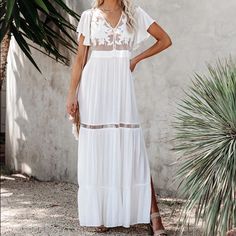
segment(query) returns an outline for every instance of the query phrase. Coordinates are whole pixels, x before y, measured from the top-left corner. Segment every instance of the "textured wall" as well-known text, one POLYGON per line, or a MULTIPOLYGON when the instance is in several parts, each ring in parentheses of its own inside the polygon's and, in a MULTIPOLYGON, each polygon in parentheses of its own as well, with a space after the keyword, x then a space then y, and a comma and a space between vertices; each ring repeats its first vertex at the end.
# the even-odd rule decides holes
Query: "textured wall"
MULTIPOLYGON (((226 2, 218 0, 199 1, 187 0, 171 0, 167 1, 161 0, 137 1, 171 36, 173 43, 172 47, 154 57, 140 63, 134 73, 136 94, 148 153, 155 186, 163 195, 170 195, 175 193, 176 186, 173 182, 175 170, 173 163, 176 159, 176 155, 170 150, 173 146, 172 138, 174 132, 171 126, 176 109, 176 104, 184 95, 182 90, 189 84, 194 71, 202 72, 206 71, 205 62, 215 62, 217 58, 224 58, 231 54, 234 58, 236 54, 236 25, 235 16, 236 0, 230 0, 226 2)), ((71 125, 67 119, 65 107, 67 91, 70 77, 70 69, 57 64, 35 51, 34 55, 41 68, 43 68, 44 76, 40 75, 23 55, 13 40, 10 48, 7 78, 7 120, 6 127, 7 137, 6 150, 7 162, 11 167, 37 177, 43 180, 50 180, 55 179, 77 183, 77 144, 71 133, 71 125)), ((73 7, 80 12, 89 7, 89 0, 76 2, 73 7)), ((152 44, 151 38, 145 46, 152 44)))

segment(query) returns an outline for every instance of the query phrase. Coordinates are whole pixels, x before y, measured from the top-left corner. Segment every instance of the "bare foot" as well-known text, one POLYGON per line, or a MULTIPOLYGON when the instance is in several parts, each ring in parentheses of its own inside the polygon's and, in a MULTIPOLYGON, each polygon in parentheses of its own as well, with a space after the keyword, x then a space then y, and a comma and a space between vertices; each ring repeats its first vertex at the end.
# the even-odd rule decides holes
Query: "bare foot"
POLYGON ((96 227, 96 232, 105 232, 109 230, 109 228, 104 226, 103 224, 102 226, 100 226, 96 227))
POLYGON ((236 228, 232 230, 228 232, 227 231, 227 236, 236 236, 236 228))

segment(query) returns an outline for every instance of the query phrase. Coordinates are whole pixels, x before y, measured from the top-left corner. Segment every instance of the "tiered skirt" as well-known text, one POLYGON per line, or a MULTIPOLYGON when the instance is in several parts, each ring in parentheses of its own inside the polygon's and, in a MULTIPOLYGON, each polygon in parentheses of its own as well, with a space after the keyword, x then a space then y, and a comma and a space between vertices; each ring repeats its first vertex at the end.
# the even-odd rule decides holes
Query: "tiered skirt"
POLYGON ((151 187, 150 170, 148 157, 141 125, 137 108, 134 86, 134 79, 129 67, 130 59, 130 55, 129 51, 114 51, 92 51, 91 55, 83 71, 79 89, 78 96, 81 118, 81 125, 78 144, 78 211, 79 221, 81 226, 97 226, 104 225, 108 227, 113 227, 118 226, 129 227, 134 224, 150 222, 151 194, 151 187))

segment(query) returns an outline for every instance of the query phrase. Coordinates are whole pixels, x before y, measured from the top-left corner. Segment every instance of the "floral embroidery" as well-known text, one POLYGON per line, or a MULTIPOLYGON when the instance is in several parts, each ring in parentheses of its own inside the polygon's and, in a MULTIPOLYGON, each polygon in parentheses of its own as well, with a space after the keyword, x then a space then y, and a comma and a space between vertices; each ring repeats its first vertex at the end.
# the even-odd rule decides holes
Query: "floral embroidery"
POLYGON ((94 9, 93 11, 91 23, 91 40, 93 49, 98 50, 111 50, 115 49, 120 50, 131 50, 132 48, 132 44, 134 35, 133 34, 128 32, 126 24, 127 19, 126 14, 122 13, 121 17, 116 27, 113 28, 105 19, 99 9, 94 9))

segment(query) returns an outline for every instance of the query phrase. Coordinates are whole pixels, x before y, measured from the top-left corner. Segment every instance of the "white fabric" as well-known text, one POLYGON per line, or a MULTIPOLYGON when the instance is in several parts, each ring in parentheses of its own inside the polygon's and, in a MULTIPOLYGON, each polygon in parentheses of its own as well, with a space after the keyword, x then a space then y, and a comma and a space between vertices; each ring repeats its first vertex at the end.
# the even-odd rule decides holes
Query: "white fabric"
POLYGON ((150 35, 147 31, 151 24, 155 22, 155 20, 149 15, 139 6, 136 8, 136 12, 135 17, 137 20, 137 31, 135 36, 136 36, 134 40, 133 49, 134 50, 138 48, 142 42, 148 39, 150 35))
POLYGON ((100 46, 101 50, 113 50, 113 45, 117 47, 116 49, 120 50, 129 49, 130 51, 135 50, 139 47, 141 43, 147 39, 150 35, 147 31, 150 26, 155 20, 149 15, 139 6, 136 6, 134 17, 136 18, 137 26, 137 30, 132 34, 127 30, 125 22, 126 22, 126 17, 123 12, 116 28, 112 28, 102 15, 101 11, 98 9, 89 9, 83 12, 82 12, 80 20, 76 30, 78 34, 77 39, 79 40, 81 33, 85 38, 83 44, 90 46, 92 40, 92 44, 97 50, 100 49, 96 46, 100 46), (115 32, 115 39, 112 36, 115 32), (112 40, 115 40, 115 44, 114 45, 112 40), (104 30, 101 31, 102 27, 104 30))
POLYGON ((78 42, 81 34, 86 37, 85 38, 83 44, 87 46, 89 46, 91 45, 90 38, 90 28, 89 26, 91 22, 91 19, 92 13, 90 9, 89 9, 85 11, 81 14, 81 17, 78 25, 77 28, 76 32, 78 33, 77 38, 78 42))
MULTIPOLYGON (((78 144, 78 195, 79 221, 81 226, 95 226, 104 225, 108 227, 113 227, 118 226, 129 227, 134 224, 150 222, 151 194, 150 167, 136 102, 133 76, 130 69, 130 58, 134 40, 136 36, 127 32, 126 23, 126 17, 123 13, 116 27, 112 27, 105 21, 99 9, 89 9, 83 13, 78 28, 78 34, 82 34, 86 36, 86 40, 85 44, 91 44, 91 53, 87 63, 83 70, 78 93, 78 98, 82 125, 80 129, 78 144), (91 21, 91 28, 85 23, 91 21)), ((144 14, 143 19, 148 15, 139 10, 139 15, 144 14)), ((144 29, 149 24, 145 23, 144 29)), ((139 42, 143 37, 139 36, 139 42)))

